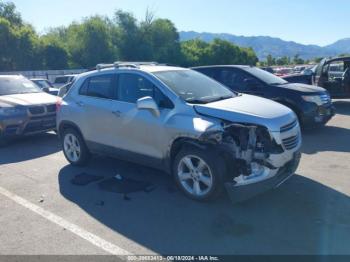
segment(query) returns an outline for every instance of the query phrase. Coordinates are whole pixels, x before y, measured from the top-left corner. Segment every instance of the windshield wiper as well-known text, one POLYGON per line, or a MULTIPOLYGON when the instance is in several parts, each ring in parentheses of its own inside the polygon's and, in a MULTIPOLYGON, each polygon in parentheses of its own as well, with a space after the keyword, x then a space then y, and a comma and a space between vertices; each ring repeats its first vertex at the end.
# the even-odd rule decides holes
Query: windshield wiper
POLYGON ((289 83, 287 82, 283 83, 272 83, 269 85, 285 85, 289 83))
POLYGON ((188 99, 184 101, 188 102, 186 103, 195 104, 206 104, 209 102, 205 100, 195 99, 188 99))
POLYGON ((208 99, 208 102, 215 102, 223 100, 225 100, 235 97, 232 95, 228 95, 230 96, 225 96, 215 97, 211 99, 208 99))

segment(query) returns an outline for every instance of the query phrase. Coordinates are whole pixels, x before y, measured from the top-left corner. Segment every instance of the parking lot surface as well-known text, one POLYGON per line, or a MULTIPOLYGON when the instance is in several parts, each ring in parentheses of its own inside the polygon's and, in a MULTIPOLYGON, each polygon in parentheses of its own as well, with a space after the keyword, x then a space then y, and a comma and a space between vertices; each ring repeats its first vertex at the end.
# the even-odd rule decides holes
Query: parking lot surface
POLYGON ((109 158, 94 157, 87 168, 78 168, 68 165, 60 148, 58 139, 53 133, 23 139, 5 148, 0 149, 0 254, 26 254, 30 255, 43 254, 71 255, 82 254, 195 254, 225 255, 238 254, 350 254, 350 100, 335 101, 338 112, 337 116, 323 129, 303 131, 304 144, 302 161, 296 175, 279 188, 244 203, 233 205, 225 195, 215 202, 204 204, 190 201, 177 191, 171 178, 159 171, 109 158), (111 192, 100 184, 118 175, 124 178, 147 182, 147 189, 125 195, 111 192), (97 176, 102 180, 78 184, 74 179, 80 174, 97 176))

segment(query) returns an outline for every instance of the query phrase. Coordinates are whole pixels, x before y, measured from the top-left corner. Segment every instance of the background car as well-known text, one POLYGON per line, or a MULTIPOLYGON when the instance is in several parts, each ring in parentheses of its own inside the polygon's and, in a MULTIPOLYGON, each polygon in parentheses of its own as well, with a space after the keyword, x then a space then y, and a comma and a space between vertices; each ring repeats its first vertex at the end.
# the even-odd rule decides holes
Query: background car
POLYGON ((61 88, 61 87, 66 85, 72 82, 76 76, 77 75, 65 75, 63 76, 57 76, 54 81, 53 86, 56 88, 61 88))
POLYGON ((0 76, 0 144, 4 145, 5 144, 14 138, 25 135, 30 135, 38 133, 47 132, 55 129, 56 119, 56 104, 57 98, 44 92, 32 82, 23 76, 0 76))
POLYGON ((327 123, 335 115, 335 110, 328 92, 322 88, 314 86, 302 84, 289 83, 281 78, 256 67, 246 66, 216 66, 198 67, 192 68, 213 78, 219 82, 225 85, 234 91, 264 97, 278 102, 291 108, 297 115, 302 126, 308 128, 327 123))
POLYGON ((322 60, 317 67, 315 77, 315 84, 328 90, 332 97, 337 98, 350 98, 350 57, 336 57, 338 58, 326 59, 328 58, 322 60))
POLYGON ((34 82, 36 85, 40 87, 43 91, 52 95, 58 96, 57 95, 59 90, 53 86, 51 82, 46 79, 42 78, 33 78, 35 79, 30 79, 30 81, 34 82))

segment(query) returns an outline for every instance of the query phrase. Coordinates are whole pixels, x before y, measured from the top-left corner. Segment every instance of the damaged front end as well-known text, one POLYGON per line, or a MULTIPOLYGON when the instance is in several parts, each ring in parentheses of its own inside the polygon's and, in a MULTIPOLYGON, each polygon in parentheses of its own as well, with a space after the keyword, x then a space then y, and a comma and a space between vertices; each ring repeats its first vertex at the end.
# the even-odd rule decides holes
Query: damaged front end
POLYGON ((299 149, 301 141, 297 143, 298 145, 292 150, 287 150, 282 142, 279 144, 267 128, 261 126, 245 124, 229 123, 223 122, 221 130, 209 131, 204 133, 201 137, 201 141, 205 143, 209 143, 215 146, 226 160, 228 171, 225 178, 225 186, 231 198, 235 202, 239 202, 245 200, 270 189, 278 186, 288 179, 295 171, 299 163, 300 157, 299 149))

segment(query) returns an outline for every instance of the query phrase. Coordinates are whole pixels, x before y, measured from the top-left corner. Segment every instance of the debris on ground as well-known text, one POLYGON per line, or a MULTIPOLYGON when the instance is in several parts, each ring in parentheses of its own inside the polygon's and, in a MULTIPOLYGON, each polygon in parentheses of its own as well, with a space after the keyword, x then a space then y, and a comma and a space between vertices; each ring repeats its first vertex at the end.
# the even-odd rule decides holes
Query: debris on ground
POLYGON ((104 179, 105 178, 101 176, 91 175, 86 173, 82 173, 74 177, 71 181, 72 184, 78 186, 85 186, 90 184, 91 183, 99 181, 104 179))
POLYGON ((45 200, 45 196, 43 195, 41 196, 40 197, 38 201, 39 203, 43 203, 45 200))
POLYGON ((99 183, 100 190, 101 189, 105 191, 114 193, 123 194, 123 199, 128 201, 131 200, 128 196, 128 194, 138 192, 142 192, 142 191, 147 193, 151 192, 155 190, 155 186, 150 183, 151 182, 132 180, 134 179, 125 178, 118 174, 114 177, 109 179, 107 179, 99 183))

